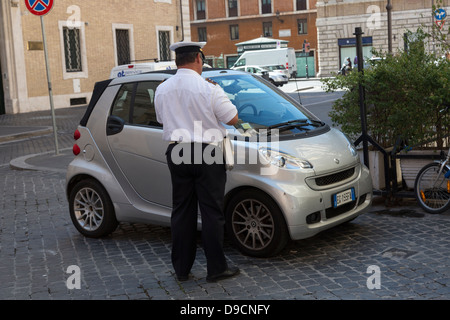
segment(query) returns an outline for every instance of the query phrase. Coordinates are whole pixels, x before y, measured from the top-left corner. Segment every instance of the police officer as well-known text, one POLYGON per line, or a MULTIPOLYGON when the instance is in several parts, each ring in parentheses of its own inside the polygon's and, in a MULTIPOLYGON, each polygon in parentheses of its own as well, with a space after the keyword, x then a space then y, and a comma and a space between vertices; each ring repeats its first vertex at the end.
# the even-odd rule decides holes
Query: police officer
POLYGON ((171 219, 172 235, 172 263, 179 281, 187 281, 196 255, 197 212, 200 207, 202 222, 202 241, 207 263, 207 282, 213 282, 239 274, 238 268, 228 266, 223 250, 224 225, 225 221, 223 211, 226 173, 223 161, 205 162, 205 153, 213 157, 220 150, 216 148, 227 133, 222 124, 235 125, 238 121, 237 109, 228 98, 221 87, 201 77, 205 57, 202 51, 205 43, 181 42, 171 45, 170 49, 176 53, 177 73, 159 86, 155 95, 155 106, 158 121, 163 124, 163 137, 169 144, 166 154, 172 181, 173 206, 171 219))

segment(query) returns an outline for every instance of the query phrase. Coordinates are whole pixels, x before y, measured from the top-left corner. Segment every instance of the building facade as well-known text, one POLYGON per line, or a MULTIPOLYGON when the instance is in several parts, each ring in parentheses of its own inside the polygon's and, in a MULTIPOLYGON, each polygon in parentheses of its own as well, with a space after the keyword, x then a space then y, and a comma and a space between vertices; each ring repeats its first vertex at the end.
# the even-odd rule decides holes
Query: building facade
POLYGON ((196 41, 206 41, 205 52, 211 63, 215 66, 231 67, 239 56, 237 44, 262 37, 272 38, 288 42, 288 47, 294 48, 298 54, 298 59, 302 68, 308 63, 312 66, 309 71, 314 74, 317 69, 316 57, 317 45, 316 18, 316 0, 190 0, 190 12, 192 39, 196 41), (302 49, 306 46, 306 52, 302 49))
MULTIPOLYGON (((96 1, 88 0, 55 0, 53 9, 43 18, 45 29, 55 108, 61 108, 85 104, 89 102, 95 82, 109 78, 112 67, 132 62, 151 61, 155 59, 166 61, 175 59, 169 48, 170 44, 181 40, 190 41, 190 11, 189 0, 135 0, 131 1, 109 0, 96 1)), ((0 113, 21 113, 39 110, 46 110, 50 108, 40 17, 30 14, 23 0, 1 0, 0 5, 0 66, 1 70, 0 97, 0 113)))
MULTIPOLYGON (((348 56, 353 64, 356 54, 355 27, 361 27, 363 32, 363 54, 366 59, 372 56, 372 49, 385 52, 389 49, 387 1, 361 0, 324 0, 317 2, 317 22, 319 67, 320 71, 319 76, 327 76, 337 73, 348 56)), ((393 53, 405 48, 404 35, 408 30, 412 32, 416 31, 418 27, 422 27, 425 32, 431 32, 431 28, 435 23, 432 6, 439 3, 450 14, 450 0, 396 0, 390 1, 392 5, 391 14, 391 44, 393 53)), ((429 50, 434 50, 435 46, 431 42, 427 44, 429 50)))

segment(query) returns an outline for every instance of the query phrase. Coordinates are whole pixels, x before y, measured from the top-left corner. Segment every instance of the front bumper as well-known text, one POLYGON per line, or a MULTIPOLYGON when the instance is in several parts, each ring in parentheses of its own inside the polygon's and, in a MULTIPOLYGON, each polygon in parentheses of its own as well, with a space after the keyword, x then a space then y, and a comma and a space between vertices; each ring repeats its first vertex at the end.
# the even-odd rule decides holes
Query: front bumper
POLYGON ((361 165, 359 174, 356 179, 332 188, 323 190, 313 190, 307 187, 302 187, 302 193, 286 194, 285 202, 281 202, 281 206, 285 216, 290 235, 293 240, 305 239, 313 236, 320 232, 328 229, 353 219, 367 211, 371 206, 373 195, 373 191, 371 177, 369 171, 366 167, 361 165), (334 209, 333 200, 333 195, 353 188, 355 191, 355 200, 338 207, 334 209))

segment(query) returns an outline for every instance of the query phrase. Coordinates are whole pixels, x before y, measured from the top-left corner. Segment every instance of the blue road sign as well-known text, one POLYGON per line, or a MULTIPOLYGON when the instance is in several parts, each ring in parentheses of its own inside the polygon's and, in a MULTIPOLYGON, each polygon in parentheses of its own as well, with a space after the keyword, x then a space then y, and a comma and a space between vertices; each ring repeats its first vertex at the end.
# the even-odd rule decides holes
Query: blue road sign
POLYGON ((435 16, 436 20, 440 21, 445 19, 447 15, 446 11, 444 10, 446 9, 440 8, 435 11, 435 16))

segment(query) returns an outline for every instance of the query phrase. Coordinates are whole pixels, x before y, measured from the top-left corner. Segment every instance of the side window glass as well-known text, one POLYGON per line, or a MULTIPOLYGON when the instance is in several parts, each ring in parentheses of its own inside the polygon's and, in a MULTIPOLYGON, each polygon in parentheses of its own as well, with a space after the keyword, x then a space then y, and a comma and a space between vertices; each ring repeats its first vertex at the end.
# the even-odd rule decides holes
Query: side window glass
POLYGON ((119 91, 113 104, 111 112, 111 115, 117 116, 123 119, 128 123, 130 119, 130 111, 134 86, 134 83, 130 83, 128 84, 124 84, 119 91))
POLYGON ((156 126, 161 127, 162 125, 157 121, 156 117, 156 113, 154 103, 155 92, 157 87, 160 83, 160 81, 149 81, 138 83, 134 101, 134 104, 132 118, 132 123, 138 125, 145 125, 156 126))

